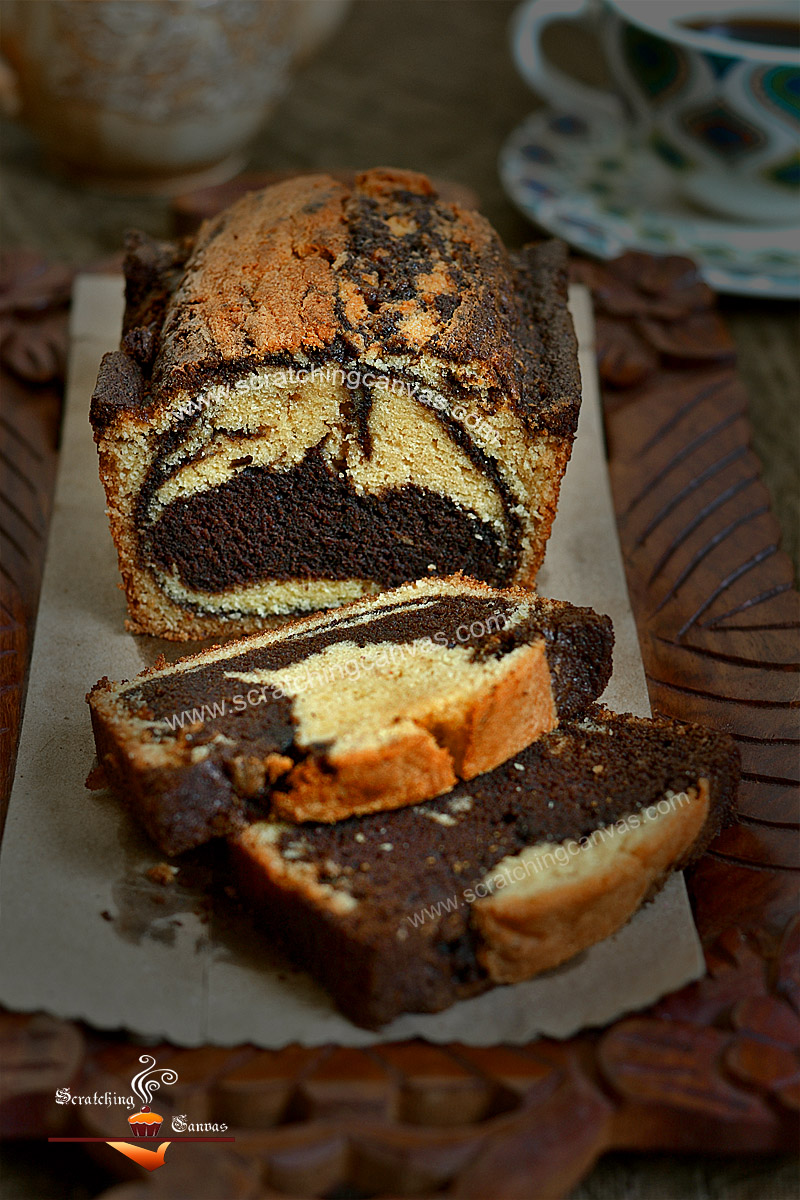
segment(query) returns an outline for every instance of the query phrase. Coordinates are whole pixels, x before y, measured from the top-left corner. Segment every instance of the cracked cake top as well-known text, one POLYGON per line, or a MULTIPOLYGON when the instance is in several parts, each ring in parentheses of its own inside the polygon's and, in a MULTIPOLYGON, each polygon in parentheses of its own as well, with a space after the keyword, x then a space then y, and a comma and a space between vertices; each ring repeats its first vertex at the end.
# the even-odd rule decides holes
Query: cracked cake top
POLYGON ((495 409, 511 405, 532 427, 561 436, 575 432, 579 390, 574 334, 565 308, 566 262, 564 248, 555 242, 509 256, 494 230, 479 213, 440 200, 426 176, 380 167, 357 175, 351 186, 325 175, 300 176, 248 195, 206 223, 192 240, 160 244, 140 234, 130 235, 126 263, 126 311, 121 354, 109 395, 100 390, 93 403, 92 422, 99 432, 122 410, 168 403, 172 396, 273 365, 290 366, 366 361, 431 378, 460 392, 477 388, 495 409))

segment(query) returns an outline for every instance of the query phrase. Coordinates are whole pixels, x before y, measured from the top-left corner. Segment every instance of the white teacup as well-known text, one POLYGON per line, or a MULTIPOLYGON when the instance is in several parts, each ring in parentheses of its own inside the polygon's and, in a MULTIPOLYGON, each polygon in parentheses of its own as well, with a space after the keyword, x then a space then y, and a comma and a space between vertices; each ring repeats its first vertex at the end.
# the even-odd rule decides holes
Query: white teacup
POLYGON ((780 38, 798 30, 797 3, 774 0, 529 0, 515 15, 512 34, 513 53, 522 76, 547 102, 587 117, 596 113, 628 125, 637 137, 645 139, 672 170, 678 188, 686 197, 713 211, 751 222, 791 224, 800 222, 800 45, 781 44, 780 38), (564 18, 591 22, 599 32, 616 91, 596 89, 565 74, 542 56, 541 39, 546 26, 564 18))

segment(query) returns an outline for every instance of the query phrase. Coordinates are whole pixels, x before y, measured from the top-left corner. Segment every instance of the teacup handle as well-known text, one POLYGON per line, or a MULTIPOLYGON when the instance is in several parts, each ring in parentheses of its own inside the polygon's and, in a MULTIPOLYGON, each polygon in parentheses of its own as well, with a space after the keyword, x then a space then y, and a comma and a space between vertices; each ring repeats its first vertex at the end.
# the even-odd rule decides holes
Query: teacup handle
POLYGON ((550 63, 542 53, 541 40, 545 28, 555 20, 573 19, 588 24, 592 18, 593 0, 529 0, 517 10, 512 19, 511 36, 512 50, 517 68, 524 79, 547 103, 566 108, 578 115, 590 115, 594 113, 624 121, 624 108, 619 99, 609 91, 579 81, 550 63))

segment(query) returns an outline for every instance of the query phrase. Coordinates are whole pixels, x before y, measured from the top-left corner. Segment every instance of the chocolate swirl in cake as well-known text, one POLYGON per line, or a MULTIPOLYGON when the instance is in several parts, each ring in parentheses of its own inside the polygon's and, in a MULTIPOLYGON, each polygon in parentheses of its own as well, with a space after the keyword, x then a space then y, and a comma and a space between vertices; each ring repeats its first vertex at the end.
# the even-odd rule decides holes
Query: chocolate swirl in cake
POLYGON ((323 608, 418 577, 463 571, 493 584, 532 583, 542 558, 577 421, 580 388, 573 333, 567 309, 564 249, 552 242, 510 257, 482 216, 439 201, 425 177, 387 169, 365 172, 351 188, 326 176, 305 176, 247 196, 180 246, 132 237, 126 262, 126 311, 121 350, 104 358, 90 412, 134 629, 180 638, 253 628, 271 615, 323 608))

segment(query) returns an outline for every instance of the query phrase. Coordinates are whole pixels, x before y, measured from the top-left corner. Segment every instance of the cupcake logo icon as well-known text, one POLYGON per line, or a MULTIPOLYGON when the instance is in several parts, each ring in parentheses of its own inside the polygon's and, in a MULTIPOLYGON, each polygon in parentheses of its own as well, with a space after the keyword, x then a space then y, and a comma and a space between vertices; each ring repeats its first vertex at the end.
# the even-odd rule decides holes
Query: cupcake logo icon
POLYGON ((57 1089, 55 1099, 57 1104, 79 1104, 83 1106, 124 1106, 127 1110, 136 1109, 127 1119, 127 1133, 121 1137, 70 1136, 48 1137, 49 1143, 101 1141, 149 1172, 164 1166, 167 1149, 175 1142, 235 1142, 235 1136, 218 1136, 227 1133, 228 1127, 225 1123, 193 1122, 185 1114, 171 1116, 172 1132, 161 1133, 164 1117, 153 1109, 153 1097, 163 1085, 169 1086, 178 1083, 178 1072, 171 1068, 159 1068, 154 1057, 145 1053, 138 1058, 143 1069, 131 1079, 130 1093, 122 1096, 110 1090, 92 1095, 73 1095, 70 1086, 57 1089), (146 1138, 150 1145, 142 1144, 146 1138))
POLYGON ((157 1068, 154 1056, 144 1054, 138 1060, 144 1065, 144 1069, 132 1078, 131 1089, 142 1102, 142 1109, 128 1118, 131 1133, 137 1138, 156 1138, 159 1134, 163 1120, 162 1116, 153 1111, 151 1107, 153 1093, 159 1089, 163 1084, 170 1085, 177 1083, 178 1079, 177 1071, 167 1068, 157 1068))

